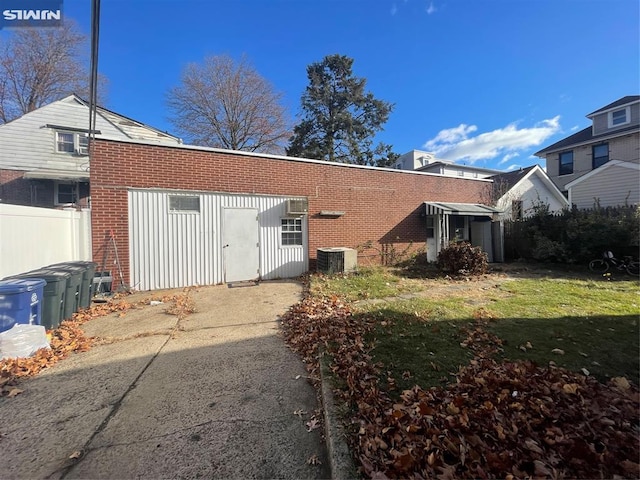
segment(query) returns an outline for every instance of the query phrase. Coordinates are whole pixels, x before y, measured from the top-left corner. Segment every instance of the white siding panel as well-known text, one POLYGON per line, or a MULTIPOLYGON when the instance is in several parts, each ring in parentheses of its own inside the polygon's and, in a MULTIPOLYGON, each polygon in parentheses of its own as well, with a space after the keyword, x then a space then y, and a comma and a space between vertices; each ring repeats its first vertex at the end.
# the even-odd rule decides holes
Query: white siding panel
POLYGON ((640 203, 640 175, 638 170, 620 167, 621 166, 612 166, 612 167, 590 177, 572 187, 570 191, 570 200, 578 208, 583 209, 594 208, 597 199, 599 205, 603 207, 625 205, 636 205, 640 203))
POLYGON ((260 279, 289 278, 299 276, 308 269, 308 250, 307 221, 304 217, 303 246, 280 246, 281 218, 285 216, 286 197, 180 191, 176 192, 152 190, 129 190, 129 232, 132 286, 137 289, 147 290, 223 283, 224 277, 222 246, 222 207, 254 208, 258 210, 260 252, 260 279), (178 213, 169 211, 169 195, 199 196, 200 200, 200 213, 178 213))
MULTIPOLYGON (((88 129, 89 119, 87 107, 78 103, 73 97, 69 97, 40 108, 8 123, 0 126, 0 168, 26 170, 41 168, 54 169, 63 169, 75 171, 88 171, 88 157, 74 155, 55 152, 55 130, 44 126, 49 124, 81 129, 88 129)), ((96 127, 104 135, 126 138, 126 136, 103 118, 98 117, 96 127)))

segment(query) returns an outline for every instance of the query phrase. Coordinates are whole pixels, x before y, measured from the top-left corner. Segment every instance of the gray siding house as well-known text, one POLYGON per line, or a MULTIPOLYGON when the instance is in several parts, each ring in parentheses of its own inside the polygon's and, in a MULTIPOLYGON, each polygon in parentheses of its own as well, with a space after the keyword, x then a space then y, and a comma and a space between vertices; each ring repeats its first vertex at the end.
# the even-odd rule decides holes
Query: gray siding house
POLYGON ((539 151, 534 155, 546 159, 547 174, 569 199, 569 203, 581 209, 592 208, 597 205, 604 207, 610 206, 638 204, 640 196, 640 95, 624 97, 587 115, 592 125, 539 151))
MULTIPOLYGON (((10 204, 56 208, 68 206, 89 207, 89 172, 90 168, 89 147, 89 105, 76 95, 71 95, 51 103, 0 126, 0 202, 10 204)), ((98 137, 141 140, 151 143, 178 145, 183 142, 178 138, 98 106, 94 135, 98 137)))

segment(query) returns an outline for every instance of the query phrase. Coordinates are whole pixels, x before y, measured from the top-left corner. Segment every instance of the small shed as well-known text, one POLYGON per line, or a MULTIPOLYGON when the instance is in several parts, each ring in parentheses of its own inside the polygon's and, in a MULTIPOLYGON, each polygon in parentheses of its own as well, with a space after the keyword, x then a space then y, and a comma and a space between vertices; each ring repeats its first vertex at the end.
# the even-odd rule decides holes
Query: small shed
POLYGON ((481 204, 430 202, 425 202, 425 210, 427 233, 427 257, 429 261, 435 261, 440 250, 451 242, 466 241, 475 246, 481 247, 487 254, 489 262, 503 261, 502 230, 498 218, 500 210, 481 204))

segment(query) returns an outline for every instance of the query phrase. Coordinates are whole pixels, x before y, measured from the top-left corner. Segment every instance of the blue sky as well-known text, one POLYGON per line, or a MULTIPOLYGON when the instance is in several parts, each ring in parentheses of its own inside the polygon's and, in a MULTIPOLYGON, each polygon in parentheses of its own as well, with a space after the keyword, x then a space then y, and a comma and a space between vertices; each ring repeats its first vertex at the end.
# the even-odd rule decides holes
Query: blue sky
MULTIPOLYGON (((238 58, 245 54, 259 73, 281 92, 294 122, 307 83, 306 66, 336 52, 354 58, 354 74, 367 79, 367 87, 376 97, 396 105, 378 140, 392 145, 398 154, 417 149, 435 152, 438 157, 503 170, 545 162, 531 154, 589 124, 585 115, 623 96, 640 94, 640 2, 633 0, 208 0, 102 0, 99 69, 109 80, 106 106, 117 112, 173 133, 165 103, 167 89, 178 84, 182 68, 189 62, 200 62, 206 55, 225 54, 238 58)), ((64 0, 64 16, 74 18, 88 35, 91 8, 88 1, 64 0)))

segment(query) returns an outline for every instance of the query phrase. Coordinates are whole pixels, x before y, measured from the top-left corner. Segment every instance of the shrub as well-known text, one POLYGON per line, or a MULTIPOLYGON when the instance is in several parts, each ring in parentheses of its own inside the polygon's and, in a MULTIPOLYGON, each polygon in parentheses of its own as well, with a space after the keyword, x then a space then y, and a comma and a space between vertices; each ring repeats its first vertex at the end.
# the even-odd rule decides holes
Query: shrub
POLYGON ((487 254, 479 247, 475 247, 465 241, 460 243, 452 243, 438 254, 437 263, 439 268, 444 272, 462 275, 479 275, 486 273, 488 265, 487 254))
POLYGON ((637 206, 598 207, 588 210, 566 209, 560 213, 550 214, 543 209, 538 209, 533 216, 517 222, 505 222, 505 254, 510 259, 520 258, 571 264, 587 262, 591 259, 599 257, 603 251, 611 250, 619 257, 631 255, 637 258, 640 234, 640 210, 637 206))

